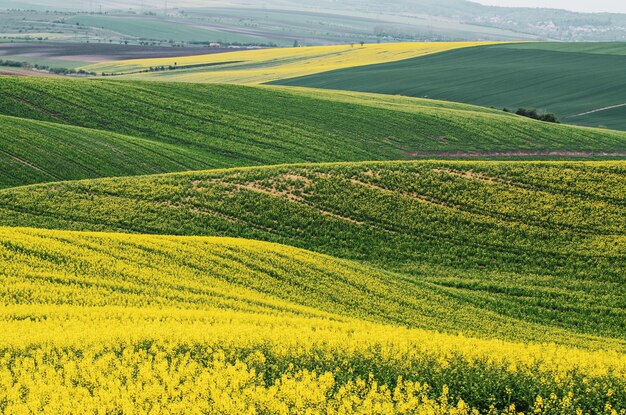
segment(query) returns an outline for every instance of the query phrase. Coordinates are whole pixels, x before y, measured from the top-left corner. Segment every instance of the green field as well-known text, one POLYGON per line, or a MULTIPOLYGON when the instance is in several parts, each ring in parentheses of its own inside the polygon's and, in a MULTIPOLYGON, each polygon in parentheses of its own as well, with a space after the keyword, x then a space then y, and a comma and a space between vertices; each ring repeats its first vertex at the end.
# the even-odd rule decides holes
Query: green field
MULTIPOLYGON (((11 55, 4 55, 0 56, 0 60, 31 63, 29 64, 34 65, 47 66, 51 68, 61 68, 74 69, 80 67, 85 66, 91 63, 86 61, 64 59, 46 58, 18 55, 13 56, 11 55)), ((0 65, 0 69, 4 66, 0 65)), ((6 67, 9 69, 12 67, 6 67)))
POLYGON ((101 81, 16 77, 3 77, 0 83, 0 91, 6 98, 0 102, 1 143, 0 148, 3 159, 0 187, 4 187, 50 181, 242 166, 303 162, 394 160, 440 156, 453 157, 458 152, 485 157, 512 156, 589 156, 606 154, 622 158, 626 153, 626 133, 597 130, 542 123, 492 110, 467 105, 389 96, 280 88, 111 81, 101 81))
POLYGON ((602 111, 588 115, 581 114, 625 103, 626 81, 623 74, 626 69, 626 43, 608 43, 591 44, 581 43, 557 44, 529 43, 523 44, 484 46, 479 48, 461 49, 403 61, 341 70, 275 82, 277 84, 394 94, 447 100, 501 108, 533 108, 556 113, 563 122, 589 126, 626 130, 625 108, 607 112, 602 111))
MULTIPOLYGON (((485 321, 485 328, 449 318, 439 328, 514 340, 556 341, 576 345, 623 341, 624 323, 624 215, 624 162, 384 162, 376 163, 268 167, 118 179, 104 179, 7 189, 0 192, 1 226, 29 226, 46 228, 179 235, 215 235, 247 238, 282 243, 364 263, 395 273, 466 304, 514 321, 516 326, 485 321)), ((421 328, 435 327, 430 320, 421 328)))
POLYGON ((85 26, 103 29, 121 34, 127 37, 144 40, 187 42, 226 42, 255 43, 259 40, 254 37, 236 33, 220 32, 155 18, 119 16, 100 16, 80 15, 70 17, 62 21, 67 24, 79 24, 85 26))
POLYGON ((533 40, 537 35, 512 30, 444 19, 430 19, 425 16, 408 15, 400 13, 376 13, 331 3, 323 7, 310 8, 296 3, 287 6, 283 1, 276 4, 248 4, 242 5, 220 2, 212 4, 201 2, 190 9, 178 2, 166 12, 163 3, 149 6, 147 0, 143 8, 139 1, 100 13, 90 9, 83 2, 73 11, 54 13, 49 11, 59 9, 59 4, 50 5, 48 9, 32 8, 25 5, 8 7, 3 0, 0 4, 0 38, 19 40, 43 38, 84 42, 121 41, 136 44, 140 41, 160 42, 210 42, 237 43, 291 47, 296 42, 301 45, 319 45, 342 44, 364 41, 369 43, 426 40, 533 40))
POLYGON ((113 176, 122 176, 199 169, 208 165, 208 160, 202 161, 198 153, 178 146, 97 130, 6 116, 0 116, 0 188, 44 182, 113 176))

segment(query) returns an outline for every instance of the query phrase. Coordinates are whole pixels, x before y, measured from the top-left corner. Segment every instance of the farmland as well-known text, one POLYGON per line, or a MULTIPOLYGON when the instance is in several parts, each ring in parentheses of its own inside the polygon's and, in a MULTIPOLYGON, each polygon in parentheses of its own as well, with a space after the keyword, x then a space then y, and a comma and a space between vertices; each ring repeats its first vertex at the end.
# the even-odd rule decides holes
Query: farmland
MULTIPOLYGON (((626 131, 621 131, 624 45, 619 43, 385 43, 263 49, 188 56, 183 45, 204 34, 289 39, 299 25, 301 39, 331 44, 339 37, 366 33, 371 23, 392 19, 398 30, 427 17, 402 11, 419 0, 398 1, 392 13, 384 1, 357 15, 346 4, 323 0, 314 11, 282 0, 282 10, 216 5, 192 13, 181 4, 160 13, 135 13, 133 0, 122 11, 92 12, 7 11, 32 15, 25 27, 44 29, 39 17, 58 29, 102 37, 119 36, 120 45, 21 43, 4 46, 29 59, 73 62, 91 75, 68 77, 32 70, 40 76, 0 76, 0 415, 52 414, 152 415, 157 414, 414 415, 626 415, 626 131), (543 121, 501 110, 503 106, 555 111, 564 123, 543 121), (173 31, 179 36, 162 49, 160 39, 173 31)), ((449 4, 465 4, 453 20, 438 20, 432 27, 494 34, 503 28, 499 20, 480 28, 464 23, 479 6, 448 0, 431 2, 427 13, 444 13, 449 4)), ((569 29, 586 22, 581 14, 569 29)))
POLYGON ((497 111, 467 105, 371 94, 349 94, 331 91, 226 85, 201 85, 146 82, 98 81, 20 77, 2 79, 0 90, 6 96, 0 104, 0 153, 3 161, 0 187, 23 185, 52 181, 159 173, 216 168, 287 163, 411 159, 458 153, 480 157, 495 157, 508 154, 522 157, 537 154, 554 159, 566 155, 582 157, 626 157, 626 134, 542 123, 497 111))
POLYGON ((206 55, 182 57, 175 59, 144 59, 88 65, 82 68, 86 71, 109 74, 134 74, 132 78, 153 79, 164 81, 255 84, 363 65, 391 62, 453 49, 469 47, 484 44, 480 42, 407 42, 390 44, 342 45, 296 48, 285 48, 235 52, 224 55, 206 55), (149 68, 173 66, 175 62, 178 69, 158 72, 148 72, 149 68))
MULTIPOLYGON (((527 319, 581 334, 619 338, 623 330, 623 288, 620 284, 623 267, 623 207, 623 162, 554 163, 486 162, 374 163, 249 169, 61 183, 0 191, 1 225, 85 230, 184 235, 219 235, 277 242, 361 262, 416 278, 417 274, 451 294, 455 293, 468 302, 513 318, 521 318, 532 310, 527 319), (591 296, 576 290, 585 286, 595 294, 591 296), (551 286, 556 278, 564 291, 560 292, 551 286), (601 185, 594 181, 599 177, 607 177, 601 185), (598 295, 603 297, 603 303, 594 305, 598 295), (500 294, 491 298, 491 290, 500 294)), ((529 341, 532 330, 524 334, 519 326, 514 334, 498 333, 503 337, 512 335, 529 341)))
POLYGON ((623 104, 626 87, 622 74, 626 68, 626 43, 574 44, 527 43, 506 45, 490 45, 478 48, 453 50, 438 54, 400 61, 364 67, 349 68, 338 71, 316 74, 297 79, 279 80, 277 84, 394 94, 447 100, 501 108, 535 108, 556 113, 563 122, 590 126, 626 130, 623 107, 610 111, 585 114, 592 111, 623 104))
POLYGON ((175 48, 169 47, 131 45, 106 43, 89 43, 55 42, 44 42, 0 43, 0 59, 59 67, 75 68, 99 62, 143 58, 162 58, 226 52, 232 50, 225 48, 205 48, 193 47, 183 48, 179 47, 175 48))
MULTIPOLYGON (((233 0, 226 2, 218 0, 181 0, 167 5, 159 0, 107 0, 100 3, 75 0, 64 1, 62 5, 52 0, 1 0, 0 7, 9 9, 0 21, 7 21, 7 29, 26 34, 30 31, 59 31, 76 37, 76 27, 58 22, 57 16, 49 16, 47 12, 81 18, 94 16, 115 19, 133 18, 175 24, 183 31, 193 28, 211 29, 220 34, 234 34, 254 37, 257 41, 289 46, 295 40, 302 44, 314 45, 364 40, 390 42, 421 40, 437 41, 448 40, 514 40, 547 39, 575 42, 626 40, 625 19, 622 14, 592 13, 575 13, 570 11, 551 9, 492 7, 464 0, 403 0, 378 2, 363 0, 350 0, 344 1, 322 0, 309 4, 294 0, 233 0), (24 17, 26 22, 18 23, 24 17)), ((91 42, 103 35, 124 38, 122 33, 100 29, 96 26, 82 26, 80 32, 89 32, 91 42)), ((163 34, 165 41, 175 35, 176 27, 163 34)))
POLYGON ((43 413, 57 413, 70 404, 84 409, 128 407, 179 412, 192 405, 208 413, 235 413, 245 410, 326 413, 363 413, 434 411, 443 414, 550 412, 557 408, 599 414, 608 407, 620 414, 625 407, 624 276, 624 162, 493 162, 417 161, 295 165, 64 182, 0 190, 0 274, 3 278, 0 317, 3 376, 2 403, 9 413, 37 408, 43 413), (478 388, 466 385, 490 379, 478 388))
POLYGON ((113 176, 122 176, 187 170, 206 167, 208 161, 202 162, 193 151, 163 143, 96 130, 5 116, 0 116, 0 188, 44 182, 113 176))
MULTIPOLYGON (((553 345, 529 346, 518 343, 475 339, 358 319, 365 309, 356 309, 348 302, 374 290, 393 306, 394 295, 402 303, 419 301, 424 296, 419 287, 352 263, 288 247, 238 239, 135 236, 1 228, 0 235, 3 251, 1 272, 9 282, 0 293, 4 303, 0 316, 3 376, 2 409, 11 413, 36 409, 43 414, 70 411, 77 406, 84 410, 136 408, 182 413, 191 406, 205 413, 238 413, 242 411, 358 413, 380 409, 402 413, 429 411, 444 414, 470 414, 470 410, 493 411, 504 408, 510 414, 534 408, 538 414, 558 408, 594 410, 598 404, 623 408, 625 359, 613 353, 569 348, 553 345), (479 381, 486 376, 493 380, 479 390, 466 388, 467 379, 479 381)), ((420 324, 421 316, 406 316, 407 325, 420 324)), ((395 312, 380 314, 389 321, 395 312)))
POLYGON ((195 27, 191 25, 185 26, 175 22, 163 21, 157 18, 152 18, 145 16, 136 17, 120 16, 73 16, 62 20, 67 24, 76 24, 84 26, 101 28, 124 35, 124 37, 147 41, 199 42, 208 40, 216 42, 223 42, 230 43, 234 42, 245 43, 253 43, 257 40, 253 37, 240 34, 217 33, 211 30, 195 27))
POLYGON ((0 38, 23 41, 52 40, 91 43, 125 42, 139 44, 188 46, 219 42, 223 44, 241 44, 290 47, 295 43, 308 46, 340 44, 364 41, 369 43, 430 40, 437 41, 508 40, 535 39, 536 35, 478 24, 439 20, 430 20, 422 16, 412 16, 404 14, 366 12, 343 7, 335 2, 313 8, 296 3, 287 6, 282 0, 279 4, 245 4, 197 2, 191 10, 182 1, 165 11, 163 3, 149 5, 149 1, 131 3, 112 9, 103 4, 103 10, 81 2, 78 6, 54 11, 59 5, 47 9, 13 6, 5 10, 7 0, 0 1, 0 38))

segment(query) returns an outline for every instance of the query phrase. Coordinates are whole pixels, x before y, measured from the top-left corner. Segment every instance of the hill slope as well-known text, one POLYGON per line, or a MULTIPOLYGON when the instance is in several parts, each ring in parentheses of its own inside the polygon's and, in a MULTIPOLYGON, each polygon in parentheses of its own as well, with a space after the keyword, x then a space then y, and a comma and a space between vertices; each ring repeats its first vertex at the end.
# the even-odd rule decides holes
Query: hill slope
POLYGON ((622 75, 626 69, 626 44, 554 44, 532 43, 528 44, 495 45, 455 50, 397 62, 347 69, 312 75, 301 78, 275 81, 277 84, 394 94, 464 102, 479 105, 514 108, 537 108, 555 112, 564 122, 590 126, 602 126, 614 129, 626 130, 626 101, 624 97, 626 82, 622 75), (588 113, 617 105, 623 105, 605 114, 601 111, 588 113))
POLYGON ((427 285, 399 280, 366 267, 301 250, 272 244, 234 239, 103 234, 0 228, 0 275, 5 283, 0 288, 1 399, 4 410, 13 411, 36 407, 41 414, 133 406, 184 413, 191 406, 213 414, 216 408, 226 413, 285 411, 323 413, 331 409, 339 413, 361 413, 375 402, 405 414, 428 410, 443 414, 469 414, 471 410, 511 410, 512 402, 518 411, 544 410, 543 395, 549 407, 594 411, 598 402, 619 410, 626 405, 624 378, 626 360, 622 353, 600 351, 594 352, 563 347, 482 340, 373 323, 355 318, 441 327, 459 315, 488 325, 496 322, 468 310, 455 308, 455 301, 427 290, 427 285), (481 387, 468 387, 468 382, 479 382, 481 387), (432 305, 437 313, 428 315, 432 305), (559 381, 567 373, 567 382, 559 381))
POLYGON ((626 178, 624 162, 545 163, 501 162, 389 162, 381 163, 293 166, 189 173, 145 177, 61 183, 4 190, 0 192, 1 225, 188 235, 222 235, 278 242, 358 261, 434 284, 439 291, 468 304, 511 318, 578 333, 618 339, 626 332, 624 308, 625 199, 622 191, 626 178))
MULTIPOLYGON (((216 0, 178 0, 175 5, 181 12, 172 9, 165 20, 176 25, 171 31, 163 34, 164 41, 175 37, 181 26, 204 27, 221 32, 217 37, 206 34, 197 40, 202 41, 229 40, 227 36, 255 36, 257 42, 273 41, 289 46, 298 38, 302 44, 333 41, 345 43, 355 39, 360 40, 465 39, 526 39, 530 38, 557 39, 563 41, 584 41, 626 39, 626 16, 616 13, 584 13, 544 8, 494 7, 463 0, 396 0, 392 1, 346 0, 340 2, 331 0, 304 1, 286 0, 232 0, 227 2, 216 0)), ((68 0, 61 5, 53 0, 1 0, 0 6, 13 9, 97 11, 78 0, 68 0)), ((135 0, 127 1, 109 0, 101 4, 108 15, 131 9, 135 18, 146 8, 155 12, 157 17, 163 16, 163 1, 135 0)), ((28 22, 35 27, 30 33, 42 26, 28 22)))
POLYGON ((2 274, 5 282, 0 289, 0 297, 5 305, 61 305, 86 307, 175 308, 187 310, 210 310, 215 308, 247 313, 308 318, 335 318, 341 321, 362 320, 406 327, 445 331, 490 338, 503 338, 511 327, 516 327, 519 339, 531 338, 533 332, 543 333, 536 336, 536 341, 549 341, 573 335, 584 346, 599 347, 598 338, 555 330, 548 334, 543 326, 506 317, 447 295, 432 284, 418 279, 411 280, 361 264, 287 246, 242 239, 89 233, 18 228, 1 228, 0 235, 2 274), (86 288, 91 294, 85 298, 86 288))
POLYGON ((179 146, 103 131, 0 115, 0 188, 54 181, 116 176, 124 176, 188 170, 205 168, 211 164, 202 160, 202 155, 179 146))
POLYGON ((422 157, 477 155, 485 157, 503 155, 580 156, 609 153, 614 157, 626 156, 626 133, 578 128, 537 122, 489 109, 459 104, 380 95, 275 87, 255 87, 144 82, 17 78, 6 77, 0 79, 0 114, 23 119, 2 117, 0 153, 5 154, 0 168, 6 173, 0 181, 0 187, 47 181, 213 168, 303 162, 394 160, 422 157))

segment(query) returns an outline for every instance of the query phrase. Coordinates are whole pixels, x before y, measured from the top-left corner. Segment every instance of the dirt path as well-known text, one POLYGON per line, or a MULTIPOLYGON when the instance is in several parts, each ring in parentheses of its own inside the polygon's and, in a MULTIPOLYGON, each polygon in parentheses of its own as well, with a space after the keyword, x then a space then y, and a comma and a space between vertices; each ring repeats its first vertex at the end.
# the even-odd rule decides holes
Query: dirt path
POLYGON ((457 151, 455 152, 417 152, 407 153, 408 156, 413 157, 439 157, 462 158, 498 157, 514 157, 543 156, 566 157, 592 157, 596 156, 613 157, 626 157, 626 152, 603 152, 581 151, 507 151, 485 152, 467 152, 457 151))
POLYGON ((624 104, 620 104, 601 108, 586 112, 566 117, 567 118, 573 118, 591 114, 608 110, 622 107, 626 106, 626 103, 622 103, 624 104))

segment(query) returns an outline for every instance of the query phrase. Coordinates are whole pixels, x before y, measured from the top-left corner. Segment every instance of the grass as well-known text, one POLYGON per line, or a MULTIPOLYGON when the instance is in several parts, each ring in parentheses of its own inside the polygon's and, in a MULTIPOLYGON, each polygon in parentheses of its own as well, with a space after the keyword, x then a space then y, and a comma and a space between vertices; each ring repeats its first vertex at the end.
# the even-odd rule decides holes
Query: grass
POLYGON ((304 162, 391 160, 438 156, 460 152, 482 154, 487 157, 510 151, 523 157, 524 152, 574 152, 581 156, 607 153, 617 156, 626 152, 626 133, 588 129, 542 123, 488 109, 459 104, 391 96, 276 87, 253 87, 229 85, 205 85, 147 82, 103 81, 18 77, 2 77, 0 81, 0 92, 5 97, 0 104, 2 128, 0 147, 3 155, 1 188, 47 181, 243 166, 304 162))
POLYGON ((626 44, 623 42, 563 42, 519 43, 507 45, 511 48, 522 50, 542 50, 559 52, 609 55, 622 56, 626 55, 626 44))
POLYGON ((623 354, 564 347, 486 340, 403 327, 424 324, 423 316, 439 326, 458 314, 486 325, 496 322, 454 307, 454 300, 437 301, 422 283, 398 279, 365 266, 285 246, 238 239, 84 233, 17 228, 0 228, 0 274, 5 282, 0 291, 0 360, 2 371, 0 395, 3 411, 16 412, 36 409, 39 413, 107 410, 188 412, 190 406, 204 413, 266 412, 271 413, 427 413, 465 415, 480 413, 526 413, 549 414, 556 410, 599 414, 607 405, 621 415, 626 404, 624 377, 626 362, 623 354), (428 316, 428 307, 435 307, 439 315, 428 316), (388 324, 368 321, 379 318, 388 324))
POLYGON ((590 126, 603 126, 608 128, 626 130, 626 123, 620 114, 608 114, 599 121, 596 115, 574 117, 589 111, 625 103, 623 96, 626 88, 622 74, 626 68, 626 43, 608 44, 573 44, 529 43, 527 44, 491 45, 482 47, 451 50, 443 53, 388 63, 321 73, 295 79, 275 81, 276 84, 395 94, 448 100, 501 108, 531 107, 556 113, 565 122, 590 126))
MULTIPOLYGON (((385 162, 371 163, 267 167, 51 184, 3 190, 0 194, 1 224, 7 226, 32 226, 46 228, 184 235, 216 235, 256 239, 286 244, 360 262, 428 284, 443 295, 518 322, 514 329, 506 324, 498 325, 497 338, 530 341, 549 340, 579 345, 592 342, 595 335, 618 342, 624 332, 624 221, 624 162, 385 162), (546 329, 523 329, 524 324, 539 324, 546 329)), ((459 327, 476 335, 495 335, 479 328, 473 323, 459 327)))
POLYGON ((131 75, 135 78, 166 81, 255 84, 318 73, 343 68, 401 60, 452 49, 469 47, 484 44, 480 42, 408 42, 402 43, 355 45, 345 45, 267 49, 185 57, 161 59, 143 59, 101 63, 82 67, 89 72, 112 74, 124 74, 144 71, 152 67, 169 66, 177 63, 178 69, 174 70, 131 75))

